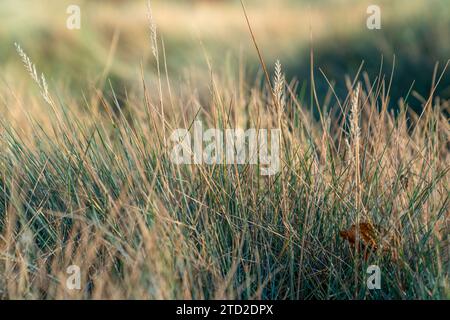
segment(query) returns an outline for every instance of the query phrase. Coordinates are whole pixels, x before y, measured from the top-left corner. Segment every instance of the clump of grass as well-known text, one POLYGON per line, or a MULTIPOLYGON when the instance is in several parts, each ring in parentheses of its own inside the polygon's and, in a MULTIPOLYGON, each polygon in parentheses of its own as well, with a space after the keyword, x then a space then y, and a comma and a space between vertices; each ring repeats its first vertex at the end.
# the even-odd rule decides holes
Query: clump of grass
POLYGON ((448 298, 449 125, 442 111, 450 105, 436 98, 424 103, 424 114, 420 118, 403 103, 397 117, 388 112, 389 91, 382 80, 355 79, 349 87, 350 100, 335 96, 335 102, 319 122, 296 94, 297 82, 286 83, 277 63, 274 89, 270 84, 249 86, 212 73, 210 97, 199 98, 192 90, 180 90, 179 96, 170 94, 171 112, 165 112, 163 102, 169 99, 159 80, 156 91, 142 79, 142 96, 129 96, 122 105, 116 100, 113 106, 97 91, 92 100, 100 100, 100 107, 81 106, 63 99, 53 102, 50 110, 34 99, 26 111, 19 107, 27 94, 13 94, 20 98, 2 107, 6 117, 1 120, 0 191, 0 298, 64 298, 105 299, 128 298, 161 299, 224 299, 341 299, 356 298, 379 299, 429 299, 448 298), (229 128, 245 119, 250 127, 282 126, 281 172, 274 176, 262 177, 258 165, 174 165, 169 158, 171 147, 164 134, 176 128, 187 128, 198 118, 211 127, 229 128), (366 259, 339 238, 339 232, 356 223, 362 215, 396 236, 390 247, 396 258, 376 252, 366 259), (382 269, 382 290, 369 291, 366 286, 366 268, 375 263, 382 269), (65 284, 69 265, 78 265, 82 273, 82 290, 68 290, 65 284), (346 119, 347 109, 351 109, 350 124, 346 119))

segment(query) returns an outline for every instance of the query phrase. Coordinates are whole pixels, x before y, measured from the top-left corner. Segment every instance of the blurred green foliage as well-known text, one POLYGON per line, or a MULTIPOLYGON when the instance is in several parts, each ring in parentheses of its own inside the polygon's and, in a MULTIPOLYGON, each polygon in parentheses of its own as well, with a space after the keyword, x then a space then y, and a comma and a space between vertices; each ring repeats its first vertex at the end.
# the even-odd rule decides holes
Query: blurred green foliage
MULTIPOLYGON (((330 80, 336 81, 336 92, 344 95, 346 91, 344 77, 355 75, 362 61, 372 82, 378 74, 382 57, 384 61, 384 72, 389 78, 394 54, 396 59, 392 98, 394 105, 400 97, 405 96, 415 81, 414 90, 425 97, 429 94, 435 63, 440 62, 441 70, 450 56, 450 21, 449 0, 379 1, 382 9, 382 30, 369 30, 365 27, 366 7, 365 0, 319 1, 245 1, 258 40, 269 66, 279 57, 289 78, 294 77, 309 83, 310 65, 310 53, 309 29, 312 28, 316 78, 319 97, 324 98, 329 86, 319 71, 319 67, 330 80)), ((14 50, 13 42, 19 42, 41 71, 45 72, 51 85, 60 90, 79 92, 92 88, 108 89, 110 83, 103 81, 106 75, 119 92, 132 91, 139 84, 140 64, 143 63, 145 74, 149 77, 156 77, 150 48, 145 1, 58 1, 54 0, 22 1, 2 0, 0 4, 0 68, 2 76, 10 81, 26 81, 26 75, 14 50), (82 30, 72 31, 65 29, 66 7, 71 3, 80 5, 82 14, 82 30), (112 45, 115 34, 117 38, 116 46, 112 45), (111 64, 107 60, 111 53, 111 64)), ((226 53, 232 69, 237 67, 240 55, 247 64, 249 82, 253 80, 259 66, 245 23, 239 1, 161 1, 153 0, 154 16, 164 41, 169 71, 176 82, 187 69, 208 76, 205 51, 215 66, 222 67, 226 53)), ((450 76, 444 75, 436 93, 446 99, 450 98, 450 76)), ((420 103, 411 102, 414 108, 420 108, 420 103)))

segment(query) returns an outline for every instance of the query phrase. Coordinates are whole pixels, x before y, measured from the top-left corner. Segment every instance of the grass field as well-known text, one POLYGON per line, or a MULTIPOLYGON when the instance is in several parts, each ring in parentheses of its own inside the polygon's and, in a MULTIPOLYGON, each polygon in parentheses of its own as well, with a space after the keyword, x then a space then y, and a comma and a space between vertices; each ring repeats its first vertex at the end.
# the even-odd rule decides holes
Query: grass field
POLYGON ((1 2, 2 21, 0 53, 6 57, 0 64, 0 299, 449 299, 449 205, 450 159, 448 47, 449 18, 436 9, 448 2, 436 0, 434 10, 427 10, 427 1, 383 1, 383 16, 391 27, 372 41, 365 27, 366 3, 346 1, 302 2, 307 10, 294 1, 248 2, 247 13, 264 60, 260 61, 239 3, 195 4, 154 1, 153 19, 147 20, 145 2, 81 1, 83 24, 80 32, 65 29, 65 1, 23 2, 19 8, 10 1, 1 2), (261 176, 261 164, 175 165, 170 159, 172 130, 179 128, 191 129, 194 120, 202 120, 204 128, 281 128, 280 171, 272 176, 261 176), (366 284, 370 264, 381 268, 381 290, 370 290, 366 284), (77 265, 81 272, 81 290, 69 290, 67 267, 77 265), (386 55, 386 69, 377 51, 368 57, 368 73, 357 59, 366 52, 370 43, 386 55), (396 38, 411 44, 406 54, 397 56, 399 69, 392 68, 396 38), (415 30, 428 30, 427 34, 413 34, 409 40, 395 27, 406 21, 415 30), (352 42, 356 56, 339 54, 346 51, 332 38, 352 42), (311 51, 309 22, 313 28, 315 52, 311 51), (320 64, 330 53, 337 52, 329 61, 329 68, 320 64), (372 230, 367 238, 362 227, 369 225, 372 230), (410 65, 420 66, 412 78, 410 65), (354 225, 354 242, 347 236, 354 225), (54 4, 48 11, 41 3, 54 4), (21 11, 19 18, 12 18, 12 13, 21 11), (274 68, 277 56, 282 64, 274 68), (346 10, 354 12, 349 19, 346 10))

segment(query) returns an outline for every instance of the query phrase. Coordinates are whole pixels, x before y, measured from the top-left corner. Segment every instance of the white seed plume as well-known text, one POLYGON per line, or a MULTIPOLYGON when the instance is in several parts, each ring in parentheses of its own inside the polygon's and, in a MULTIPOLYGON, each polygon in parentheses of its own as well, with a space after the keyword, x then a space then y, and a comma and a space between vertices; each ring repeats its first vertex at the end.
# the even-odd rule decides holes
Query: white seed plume
POLYGON ((43 73, 42 73, 40 77, 38 76, 35 65, 34 64, 29 57, 23 50, 19 44, 15 43, 16 50, 22 60, 24 65, 31 77, 35 82, 38 86, 40 90, 42 96, 47 103, 51 105, 51 100, 50 95, 48 90, 48 86, 47 82, 43 73))

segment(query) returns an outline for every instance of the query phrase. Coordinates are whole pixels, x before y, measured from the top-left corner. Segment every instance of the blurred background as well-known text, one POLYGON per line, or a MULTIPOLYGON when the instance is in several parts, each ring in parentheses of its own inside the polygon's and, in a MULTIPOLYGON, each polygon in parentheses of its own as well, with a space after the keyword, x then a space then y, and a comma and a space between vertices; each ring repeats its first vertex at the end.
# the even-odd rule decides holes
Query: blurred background
MULTIPOLYGON (((315 73, 319 95, 322 100, 328 87, 319 69, 335 84, 338 95, 346 93, 345 76, 354 77, 362 62, 369 78, 373 81, 378 74, 383 56, 383 72, 389 80, 394 54, 396 61, 392 92, 393 105, 401 97, 406 95, 414 81, 414 91, 425 97, 429 95, 435 63, 439 62, 440 71, 450 57, 450 0, 245 0, 250 20, 267 64, 272 67, 276 59, 280 59, 289 79, 296 78, 307 86, 310 76, 310 48, 314 47, 315 73), (382 30, 368 30, 366 26, 367 7, 374 3, 381 7, 382 30)), ((40 71, 44 72, 52 89, 82 97, 83 93, 99 86, 104 78, 108 78, 113 86, 122 96, 137 89, 140 83, 141 65, 146 78, 154 78, 156 74, 155 62, 151 50, 146 0, 0 0, 0 81, 11 87, 29 88, 32 84, 15 51, 14 42, 19 42, 40 71), (71 3, 81 7, 81 30, 66 29, 67 8, 71 3)), ((164 41, 169 73, 174 85, 187 79, 209 79, 207 56, 213 68, 237 77, 239 64, 245 66, 245 77, 254 82, 259 66, 239 1, 231 0, 152 0, 153 14, 160 35, 164 41)), ((450 77, 445 74, 437 91, 442 98, 450 99, 450 77)), ((409 101, 413 108, 422 105, 419 99, 409 101)))

